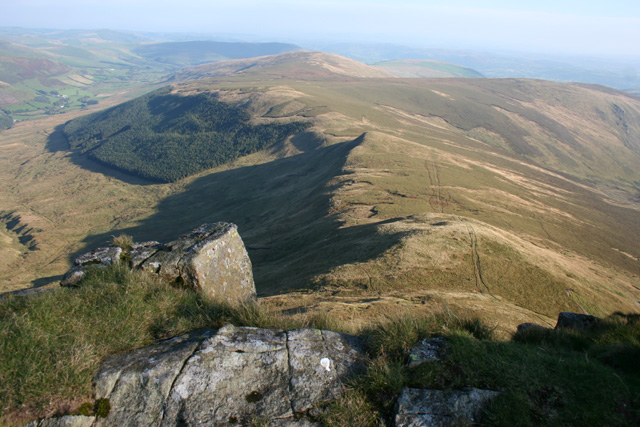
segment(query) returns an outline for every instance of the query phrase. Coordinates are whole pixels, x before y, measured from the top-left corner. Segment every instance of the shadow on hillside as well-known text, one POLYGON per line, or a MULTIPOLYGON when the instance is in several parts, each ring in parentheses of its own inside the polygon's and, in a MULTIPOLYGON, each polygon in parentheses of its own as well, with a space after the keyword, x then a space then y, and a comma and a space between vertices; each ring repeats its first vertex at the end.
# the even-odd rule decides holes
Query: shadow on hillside
POLYGON ((312 286, 309 279, 346 263, 362 262, 377 257, 397 243, 405 234, 376 235, 378 223, 343 228, 335 216, 328 215, 331 195, 335 185, 332 180, 341 173, 348 153, 362 141, 362 136, 352 141, 310 150, 305 153, 263 164, 210 174, 194 181, 183 193, 171 196, 161 202, 156 213, 138 226, 92 236, 86 239, 87 246, 83 251, 89 250, 110 240, 111 235, 122 233, 130 234, 136 241, 155 240, 167 242, 203 223, 225 221, 237 224, 252 261, 258 295, 264 296, 290 289, 312 286))
POLYGON ((137 177, 121 171, 112 167, 106 166, 89 158, 87 154, 82 154, 71 149, 63 132, 64 124, 55 127, 54 131, 48 137, 45 147, 49 152, 67 152, 69 158, 72 163, 84 169, 110 177, 114 178, 132 185, 143 185, 158 184, 156 182, 137 177))

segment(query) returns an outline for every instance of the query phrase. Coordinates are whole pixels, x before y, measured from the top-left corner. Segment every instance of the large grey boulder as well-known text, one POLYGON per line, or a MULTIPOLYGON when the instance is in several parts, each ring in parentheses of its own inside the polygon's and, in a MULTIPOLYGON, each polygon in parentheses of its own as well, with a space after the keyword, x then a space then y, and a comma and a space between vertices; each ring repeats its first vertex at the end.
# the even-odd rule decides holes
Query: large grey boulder
POLYGON ((363 368, 365 357, 360 340, 356 337, 328 331, 305 329, 289 331, 228 326, 217 331, 209 330, 199 331, 104 360, 95 378, 96 399, 109 399, 111 410, 106 418, 96 420, 96 426, 127 425, 149 426, 154 425, 172 426, 179 425, 245 425, 255 417, 271 420, 271 425, 311 425, 305 417, 297 418, 320 402, 338 397, 345 378, 363 368))
POLYGON ((111 264, 119 262, 123 251, 120 247, 112 246, 100 248, 91 251, 80 256, 74 260, 74 265, 63 277, 60 283, 61 286, 72 287, 77 286, 86 275, 86 271, 91 268, 104 268, 111 264))
POLYGON ((130 268, 140 268, 159 275, 179 285, 187 286, 212 298, 234 302, 243 302, 255 300, 256 294, 251 262, 242 240, 238 233, 236 224, 219 222, 217 223, 205 224, 165 245, 155 241, 132 244, 130 249, 123 251, 120 247, 112 246, 91 251, 77 258, 72 269, 67 272, 60 283, 63 286, 78 286, 89 268, 104 267, 121 260, 127 260, 130 268))
POLYGON ((601 319, 597 317, 591 315, 567 312, 561 312, 558 316, 557 325, 556 323, 555 329, 568 329, 581 330, 583 331, 591 329, 599 323, 601 319))
POLYGON ((479 420, 482 410, 489 401, 498 396, 500 392, 471 388, 460 390, 436 390, 405 388, 402 392, 396 405, 395 426, 400 427, 454 426, 475 424, 479 420))
POLYGON ((256 293, 253 279, 251 262, 235 224, 218 222, 220 223, 205 224, 176 240, 165 245, 140 264, 140 268, 156 273, 168 280, 190 287, 210 297, 234 301, 246 301, 255 299, 256 293))

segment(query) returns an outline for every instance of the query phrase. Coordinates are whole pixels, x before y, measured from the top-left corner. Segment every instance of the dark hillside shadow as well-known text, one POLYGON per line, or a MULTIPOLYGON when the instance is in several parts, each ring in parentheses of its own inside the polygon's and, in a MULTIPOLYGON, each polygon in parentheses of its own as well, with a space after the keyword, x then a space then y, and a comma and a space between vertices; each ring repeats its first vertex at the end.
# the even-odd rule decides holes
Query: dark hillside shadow
POLYGON ((348 153, 362 141, 362 136, 356 140, 308 151, 302 154, 259 165, 220 172, 197 179, 183 193, 171 196, 161 202, 155 214, 138 226, 89 237, 85 250, 95 248, 95 242, 108 241, 111 235, 122 233, 131 234, 136 241, 155 240, 167 242, 203 223, 225 221, 237 224, 252 261, 256 284, 260 297, 289 289, 309 287, 311 278, 346 263, 362 262, 377 257, 400 241, 404 233, 376 237, 377 223, 343 228, 335 216, 328 215, 333 178, 341 173, 348 153))
POLYGON ((68 153, 68 157, 72 163, 84 169, 105 175, 133 185, 144 185, 157 184, 158 182, 153 181, 137 177, 125 172, 112 167, 108 166, 89 158, 88 154, 83 154, 72 150, 63 132, 64 123, 55 127, 54 131, 48 137, 45 147, 49 152, 57 152, 62 151, 68 153))

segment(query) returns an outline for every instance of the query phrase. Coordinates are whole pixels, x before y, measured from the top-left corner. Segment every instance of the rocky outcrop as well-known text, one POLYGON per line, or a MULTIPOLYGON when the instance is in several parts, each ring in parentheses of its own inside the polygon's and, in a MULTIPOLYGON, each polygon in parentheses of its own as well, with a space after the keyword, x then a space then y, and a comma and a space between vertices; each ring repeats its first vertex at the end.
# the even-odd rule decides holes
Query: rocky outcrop
POLYGON ((159 274, 168 280, 177 282, 193 288, 211 297, 232 300, 250 300, 256 297, 251 267, 251 263, 241 238, 238 233, 236 225, 227 223, 214 223, 203 225, 176 240, 165 245, 140 264, 140 268, 159 274))
POLYGON ((490 400, 498 396, 500 392, 471 388, 460 390, 437 390, 404 388, 396 404, 395 427, 453 426, 464 425, 471 425, 479 421, 482 410, 490 400))
POLYGON ((103 248, 99 248, 84 254, 75 259, 73 267, 62 277, 61 286, 77 286, 86 275, 86 271, 90 268, 104 268, 116 262, 120 262, 122 253, 123 252, 122 248, 114 246, 103 248))
POLYGON ((107 417, 97 419, 95 426, 132 425, 142 426, 161 425, 245 425, 253 418, 272 420, 272 425, 309 425, 303 415, 318 403, 337 397, 341 390, 344 379, 363 368, 365 357, 360 340, 353 336, 312 329, 302 329, 289 331, 228 326, 216 331, 210 330, 198 331, 106 360, 94 378, 96 398, 109 400, 111 409, 107 417))
POLYGON ((570 329, 580 331, 587 331, 596 327, 602 319, 592 315, 567 312, 561 312, 558 316, 557 322, 554 329, 532 323, 524 323, 517 326, 517 334, 523 334, 537 332, 545 332, 563 329, 570 329))
POLYGON ((103 268, 115 262, 127 261, 131 268, 139 268, 155 273, 174 283, 192 288, 212 298, 234 301, 247 301, 256 299, 256 292, 253 279, 251 263, 243 242, 234 224, 220 222, 203 225, 167 244, 163 244, 154 241, 134 244, 126 251, 114 246, 97 249, 81 256, 75 260, 73 268, 66 274, 61 282, 61 286, 78 286, 89 268, 103 268))

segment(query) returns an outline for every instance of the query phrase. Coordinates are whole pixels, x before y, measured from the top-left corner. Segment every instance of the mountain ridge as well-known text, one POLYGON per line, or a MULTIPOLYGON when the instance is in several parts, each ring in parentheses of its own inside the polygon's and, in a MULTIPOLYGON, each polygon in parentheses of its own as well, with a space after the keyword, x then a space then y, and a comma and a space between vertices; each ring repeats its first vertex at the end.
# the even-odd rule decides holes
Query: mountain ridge
POLYGON ((384 78, 395 77, 391 74, 366 65, 342 56, 320 52, 304 51, 300 51, 256 58, 234 60, 205 64, 195 67, 186 69, 174 75, 176 81, 184 81, 212 77, 251 76, 259 74, 263 77, 271 76, 273 78, 305 78, 310 79, 343 77, 356 78, 384 78))
MULTIPOLYGON (((285 54, 290 62, 262 62, 267 66, 219 76, 194 79, 174 82, 171 92, 186 99, 206 93, 231 106, 243 106, 253 124, 301 120, 313 126, 264 149, 166 185, 114 180, 121 176, 77 152, 68 157, 65 144, 52 137, 49 154, 70 171, 45 182, 30 170, 45 158, 24 166, 12 191, 42 200, 32 192, 49 184, 78 194, 78 222, 60 222, 55 230, 37 217, 57 218, 55 213, 68 209, 47 198, 38 208, 27 212, 16 198, 8 205, 13 215, 38 232, 33 234, 40 250, 25 253, 28 266, 44 262, 40 255, 53 250, 57 236, 73 231, 78 236, 72 253, 98 246, 116 232, 131 234, 138 241, 154 238, 169 240, 203 222, 226 221, 238 224, 253 261, 258 293, 263 297, 306 287, 343 296, 387 295, 402 299, 436 298, 444 304, 472 309, 496 323, 489 301, 505 301, 503 318, 524 320, 514 306, 543 317, 583 309, 599 316, 617 310, 638 311, 638 207, 637 134, 640 106, 632 96, 610 89, 522 79, 435 79, 361 78, 361 66, 337 77, 319 64, 311 64, 315 73, 302 78, 295 70, 309 65, 304 60, 322 57, 312 53, 285 54), (78 187, 72 175, 106 186, 110 198, 97 202, 90 188, 78 187), (106 214, 87 212, 80 206, 110 204, 106 214)), ((64 266, 68 249, 50 269, 64 266)), ((233 62, 232 72, 248 64, 233 62)), ((292 297, 288 303, 294 310, 299 299, 292 297)), ((8 133, 18 135, 23 126, 8 133)))

